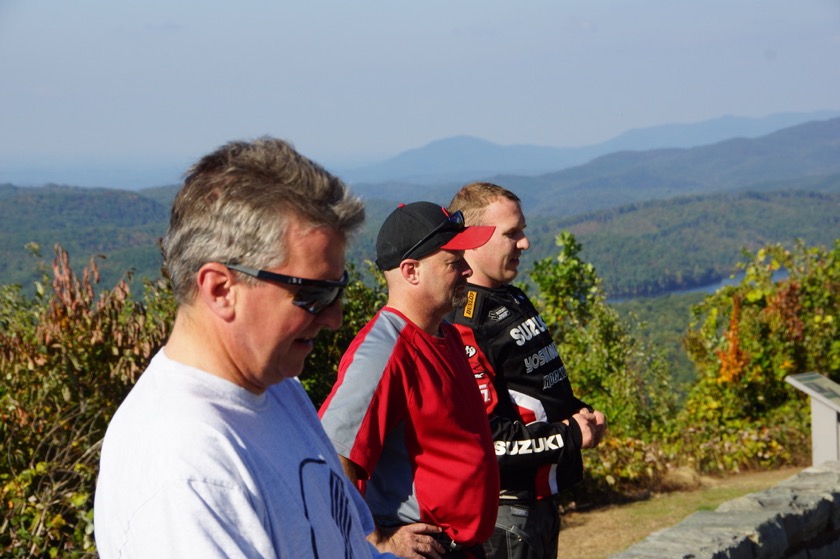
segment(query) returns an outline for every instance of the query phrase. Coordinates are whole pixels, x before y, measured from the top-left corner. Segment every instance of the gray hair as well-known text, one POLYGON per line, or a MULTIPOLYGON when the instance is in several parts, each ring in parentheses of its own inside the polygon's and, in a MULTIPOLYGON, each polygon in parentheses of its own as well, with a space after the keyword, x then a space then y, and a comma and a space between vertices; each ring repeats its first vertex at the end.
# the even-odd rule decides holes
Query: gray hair
MULTIPOLYGON (((342 181, 296 151, 291 144, 279 139, 264 137, 252 142, 231 142, 199 160, 188 172, 183 185, 173 203, 168 232, 162 242, 165 268, 171 280, 175 297, 179 304, 191 301, 196 295, 195 274, 207 262, 225 262, 263 269, 284 264, 287 252, 285 236, 290 219, 296 219, 306 228, 325 228, 341 234, 346 238, 358 231, 364 220, 364 203, 351 193, 342 181)), ((243 281, 252 282, 252 278, 243 277, 243 281)))

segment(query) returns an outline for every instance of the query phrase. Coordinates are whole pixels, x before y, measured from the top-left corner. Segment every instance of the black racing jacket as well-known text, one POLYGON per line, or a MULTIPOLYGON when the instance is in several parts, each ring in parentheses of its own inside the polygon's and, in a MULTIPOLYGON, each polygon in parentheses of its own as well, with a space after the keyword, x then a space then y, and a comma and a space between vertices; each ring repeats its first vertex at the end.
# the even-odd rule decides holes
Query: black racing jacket
POLYGON ((577 422, 560 423, 588 405, 575 397, 563 362, 547 327, 528 297, 519 289, 510 285, 495 289, 468 285, 466 304, 452 312, 448 317, 460 332, 489 416, 501 478, 502 496, 545 498, 577 483, 582 477, 581 434, 577 422))

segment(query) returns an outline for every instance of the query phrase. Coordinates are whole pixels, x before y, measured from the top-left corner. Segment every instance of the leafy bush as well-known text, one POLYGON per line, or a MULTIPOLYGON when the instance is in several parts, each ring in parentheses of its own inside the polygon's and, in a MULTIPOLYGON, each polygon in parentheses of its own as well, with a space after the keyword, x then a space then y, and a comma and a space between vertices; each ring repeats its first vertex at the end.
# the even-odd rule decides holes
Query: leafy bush
POLYGON ((672 467, 671 457, 666 453, 660 441, 647 437, 648 441, 630 436, 618 437, 610 434, 595 451, 584 451, 584 481, 571 492, 576 500, 582 500, 606 502, 646 493, 659 488, 665 475, 672 467))
POLYGON ((831 251, 799 244, 792 252, 774 244, 746 257, 741 285, 724 288, 693 308, 694 319, 684 342, 699 375, 678 415, 668 373, 660 354, 629 333, 636 331, 605 304, 601 283, 592 265, 579 259, 580 246, 569 232, 558 236, 559 256, 537 262, 531 279, 539 288, 536 302, 553 333, 579 396, 606 413, 610 427, 607 437, 599 448, 585 452, 586 482, 572 492, 576 498, 596 495, 602 500, 658 487, 669 470, 685 464, 702 473, 718 474, 807 463, 809 453, 808 399, 783 381, 786 375, 816 370, 840 381, 840 339, 837 321, 840 314, 840 240, 831 251), (787 271, 787 279, 776 281, 779 270, 787 271))
POLYGON ((701 471, 737 471, 746 467, 801 463, 809 453, 808 398, 784 382, 787 375, 815 371, 840 382, 840 339, 837 321, 840 314, 840 241, 835 241, 833 249, 809 248, 800 243, 791 251, 774 244, 745 256, 743 280, 739 285, 723 288, 693 308, 693 320, 686 338, 686 348, 698 371, 698 381, 690 392, 683 409, 674 426, 674 445, 683 456, 690 458, 701 471), (778 273, 783 270, 788 278, 777 281, 778 273))
POLYGON ((795 406, 788 406, 777 410, 758 421, 732 420, 727 423, 697 421, 691 425, 685 425, 686 417, 680 417, 670 438, 665 444, 675 463, 688 466, 703 473, 715 475, 726 475, 745 471, 777 468, 788 465, 804 465, 809 457, 809 414, 807 409, 794 410, 795 406))
POLYGON ((0 553, 5 557, 95 557, 93 537, 93 497, 99 457, 99 446, 110 418, 151 356, 160 347, 168 334, 174 307, 166 284, 148 284, 145 305, 133 300, 126 280, 121 281, 111 290, 94 295, 94 287, 99 281, 97 265, 93 258, 79 280, 70 268, 68 254, 57 245, 50 291, 38 282, 34 298, 24 296, 19 286, 0 286, 0 417, 0 454, 4 464, 0 473, 0 493, 3 505, 3 519, 0 528, 0 553))

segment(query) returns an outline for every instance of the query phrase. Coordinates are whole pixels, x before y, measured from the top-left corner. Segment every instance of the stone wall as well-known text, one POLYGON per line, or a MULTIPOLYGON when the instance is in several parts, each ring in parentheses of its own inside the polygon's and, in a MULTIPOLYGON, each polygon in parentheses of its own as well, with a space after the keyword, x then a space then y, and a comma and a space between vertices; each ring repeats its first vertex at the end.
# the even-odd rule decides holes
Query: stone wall
POLYGON ((642 541, 609 558, 611 559, 840 559, 840 462, 827 462, 817 466, 809 468, 765 491, 751 494, 723 503, 714 511, 701 511, 693 514, 678 524, 652 534, 642 541))

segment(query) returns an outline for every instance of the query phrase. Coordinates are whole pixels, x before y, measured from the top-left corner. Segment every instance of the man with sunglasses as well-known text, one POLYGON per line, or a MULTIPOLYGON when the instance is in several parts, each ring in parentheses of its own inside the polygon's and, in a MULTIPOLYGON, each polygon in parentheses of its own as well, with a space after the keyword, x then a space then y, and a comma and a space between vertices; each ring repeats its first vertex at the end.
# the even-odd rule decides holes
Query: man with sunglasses
POLYGON ((560 520, 554 494, 580 481, 583 472, 581 449, 597 446, 607 429, 604 414, 590 407, 575 396, 564 365, 549 331, 528 297, 512 283, 518 274, 521 253, 530 247, 520 200, 514 193, 495 184, 479 182, 466 185, 454 196, 449 211, 462 211, 470 224, 495 225, 494 234, 486 244, 466 252, 465 257, 473 270, 465 300, 450 317, 464 339, 465 349, 484 400, 495 442, 501 477, 501 488, 497 528, 484 547, 493 559, 548 559, 557 557, 560 520))
POLYGON ((264 138, 251 143, 233 142, 204 157, 191 169, 173 204, 169 229, 162 243, 164 259, 178 307, 170 339, 154 358, 113 417, 104 440, 95 501, 95 536, 100 557, 211 558, 236 557, 319 558, 382 556, 365 538, 373 529, 373 520, 362 498, 344 475, 342 466, 297 378, 321 328, 338 329, 342 319, 340 297, 347 282, 344 251, 348 238, 364 220, 363 204, 343 183, 278 139, 264 138))
POLYGON ((405 557, 484 557, 482 542, 492 534, 496 513, 499 483, 498 472, 490 431, 479 393, 463 351, 463 344, 454 327, 442 318, 461 302, 471 270, 463 258, 464 251, 486 243, 494 227, 465 227, 461 213, 448 214, 443 207, 425 201, 399 206, 385 219, 377 238, 377 264, 383 272, 388 285, 388 302, 358 334, 340 361, 337 381, 320 411, 324 427, 336 448, 349 476, 364 494, 378 526, 369 539, 381 549, 405 557))

